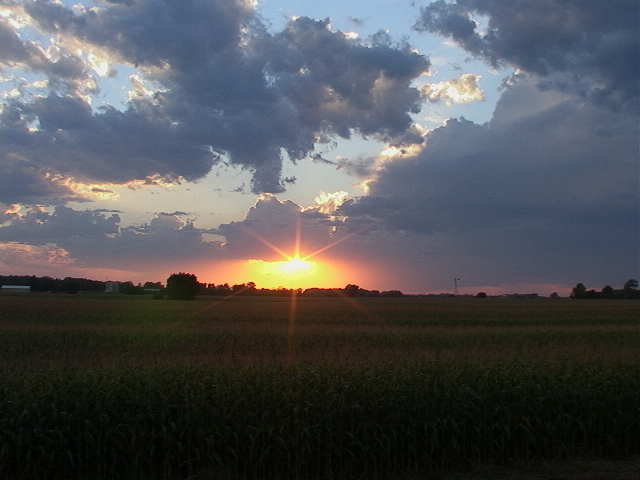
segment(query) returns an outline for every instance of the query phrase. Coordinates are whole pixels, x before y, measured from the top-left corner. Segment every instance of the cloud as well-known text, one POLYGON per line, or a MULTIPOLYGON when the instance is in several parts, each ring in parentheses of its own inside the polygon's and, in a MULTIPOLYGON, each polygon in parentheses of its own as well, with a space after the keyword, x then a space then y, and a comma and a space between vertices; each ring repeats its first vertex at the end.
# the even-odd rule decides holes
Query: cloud
POLYGON ((224 252, 219 243, 207 241, 203 238, 203 231, 173 215, 167 214, 158 215, 145 224, 124 227, 120 225, 120 215, 93 211, 78 211, 60 205, 50 212, 41 207, 34 207, 22 213, 19 208, 9 206, 0 229, 0 248, 2 252, 0 263, 19 273, 27 271, 37 275, 80 276, 91 278, 105 274, 114 275, 123 281, 134 277, 138 282, 151 278, 165 279, 172 271, 195 269, 200 271, 207 262, 224 259, 224 252), (109 271, 105 273, 104 265, 109 265, 109 271))
POLYGON ((638 231, 637 197, 638 193, 637 121, 633 117, 604 111, 554 92, 542 92, 536 88, 539 78, 522 76, 503 93, 490 122, 482 126, 463 119, 453 119, 427 135, 425 144, 418 153, 385 162, 369 185, 370 195, 344 203, 340 211, 349 218, 345 225, 379 221, 378 229, 413 236, 417 245, 422 244, 425 263, 466 273, 481 284, 590 281, 611 282, 622 272, 632 276, 637 275, 638 231))
POLYGON ((172 216, 174 217, 185 216, 189 214, 188 212, 179 211, 175 211, 170 213, 168 212, 160 212, 156 215, 161 216, 172 216))
POLYGON ((323 214, 330 215, 336 212, 339 208, 348 198, 348 193, 344 191, 329 193, 321 191, 318 196, 314 200, 315 204, 310 210, 316 210, 323 214))
MULTIPOLYGON (((31 40, 23 41, 17 32, 25 26, 18 22, 11 22, 9 18, 0 18, 0 63, 13 68, 21 68, 28 71, 45 74, 48 79, 48 84, 52 87, 61 88, 70 93, 78 95, 97 93, 96 84, 89 74, 90 68, 80 56, 54 41, 46 48, 31 40)), ((14 15, 22 13, 18 6, 9 4, 14 7, 14 15)))
POLYGON ((64 267, 74 264, 74 259, 69 256, 69 252, 53 244, 35 245, 31 245, 14 242, 9 242, 5 243, 0 243, 0 263, 9 266, 21 266, 35 265, 51 267, 64 267))
POLYGON ((61 3, 37 0, 25 3, 19 13, 40 36, 53 42, 50 52, 22 31, 24 26, 5 22, 0 33, 7 41, 0 55, 0 62, 12 69, 29 70, 47 77, 44 85, 7 100, 0 118, 0 138, 4 145, 2 161, 13 171, 15 189, 8 188, 5 201, 28 201, 32 196, 18 195, 19 184, 35 185, 35 178, 48 173, 86 183, 121 184, 160 176, 172 182, 201 179, 222 158, 253 172, 253 192, 280 192, 288 182, 282 178, 282 158, 302 159, 311 154, 318 139, 359 135, 384 141, 411 142, 420 138, 411 133, 411 113, 419 110, 420 95, 411 82, 429 68, 429 61, 405 45, 386 42, 365 43, 339 31, 332 31, 328 22, 301 17, 290 21, 282 31, 271 35, 256 15, 251 2, 222 0, 181 4, 179 9, 170 0, 135 0, 128 2, 111 2, 100 8, 68 7, 61 3), (119 64, 136 69, 131 94, 123 109, 110 104, 94 107, 91 101, 98 92, 94 75, 112 74, 119 64))
POLYGON ((77 211, 65 206, 57 206, 51 214, 41 207, 35 206, 23 214, 14 217, 9 225, 0 228, 0 236, 3 241, 15 241, 29 243, 44 243, 49 242, 56 243, 63 239, 81 237, 86 239, 94 237, 102 237, 118 233, 118 225, 121 218, 115 213, 108 216, 100 212, 84 211, 77 211))
POLYGON ((447 106, 456 103, 469 103, 473 101, 480 101, 484 100, 484 94, 478 83, 481 76, 469 73, 465 73, 458 78, 451 79, 446 81, 425 84, 420 87, 420 91, 422 98, 433 103, 444 102, 447 106))
POLYGON ((194 271, 205 280, 221 282, 231 280, 215 274, 220 269, 224 272, 230 262, 244 266, 249 258, 265 262, 280 261, 299 252, 303 257, 331 245, 336 239, 334 225, 341 223, 330 215, 346 196, 345 192, 319 196, 317 204, 306 209, 289 200, 280 200, 269 194, 261 195, 242 221, 222 225, 213 231, 200 229, 176 215, 162 212, 144 224, 122 227, 119 215, 100 211, 78 211, 61 205, 50 211, 40 206, 25 211, 16 205, 5 205, 0 232, 0 245, 4 253, 3 264, 32 271, 39 266, 41 274, 76 275, 91 276, 92 271, 99 272, 106 264, 113 272, 120 271, 119 277, 138 271, 138 282, 150 278, 165 278, 172 271, 194 271), (208 232, 223 235, 227 242, 208 241, 205 236, 208 232))
MULTIPOLYGON (((280 200, 272 195, 266 194, 259 197, 247 213, 244 220, 221 225, 214 232, 226 238, 225 250, 228 257, 244 259, 251 258, 267 261, 281 260, 287 256, 294 256, 297 252, 305 256, 324 248, 332 242, 331 227, 323 221, 329 217, 321 211, 331 200, 324 197, 315 208, 307 210, 290 200, 280 200)), ((341 194, 332 200, 339 203, 341 194)))
POLYGON ((7 223, 19 217, 19 212, 21 208, 19 204, 4 204, 0 203, 0 225, 7 223))
POLYGON ((530 1, 526 0, 461 0, 455 3, 438 0, 421 9, 421 14, 414 27, 417 31, 435 33, 450 38, 470 53, 496 67, 510 65, 538 76, 540 88, 572 93, 612 110, 633 113, 638 111, 639 78, 638 3, 634 0, 615 0, 607 2, 596 0, 569 1, 549 0, 530 1), (488 18, 488 28, 483 32, 474 16, 488 18))
MULTIPOLYGON (((424 144, 369 162, 368 195, 345 202, 339 212, 347 218, 342 228, 355 233, 369 224, 369 228, 358 235, 361 251, 394 261, 386 263, 385 273, 402 272, 426 290, 449 289, 452 278, 463 278, 466 286, 505 288, 509 285, 573 285, 580 281, 596 287, 637 276, 639 255, 637 90, 638 84, 637 3, 620 1, 612 3, 539 1, 461 0, 455 3, 435 2, 422 9, 415 29, 451 38, 469 52, 496 67, 513 66, 519 70, 506 80, 491 121, 481 125, 461 118, 448 120, 446 124, 426 134, 424 144), (489 23, 484 33, 475 17, 489 23)), ((441 99, 440 91, 427 92, 441 99)), ((402 275, 396 279, 403 286, 402 275)))
POLYGON ((41 203, 61 203, 74 200, 82 200, 82 196, 73 191, 69 186, 59 182, 56 178, 51 177, 48 171, 41 168, 30 161, 18 155, 6 154, 2 156, 0 163, 0 201, 10 203, 36 204, 41 203))

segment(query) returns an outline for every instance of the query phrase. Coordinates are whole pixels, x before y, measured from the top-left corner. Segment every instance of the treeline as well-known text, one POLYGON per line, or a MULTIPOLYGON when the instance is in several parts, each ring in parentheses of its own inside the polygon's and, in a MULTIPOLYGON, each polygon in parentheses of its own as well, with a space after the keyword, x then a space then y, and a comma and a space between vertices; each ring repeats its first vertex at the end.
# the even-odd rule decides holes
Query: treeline
MULTIPOLYGON (((0 275, 0 287, 5 285, 28 286, 32 292, 64 293, 95 292, 104 292, 106 288, 106 282, 82 278, 66 277, 62 279, 45 276, 41 277, 22 275, 0 275)), ((119 293, 134 295, 142 295, 151 291, 164 288, 160 282, 147 282, 144 284, 135 284, 130 281, 125 282, 118 282, 119 288, 119 293)))
POLYGON ((570 297, 576 299, 640 299, 640 290, 638 290, 638 281, 634 279, 629 279, 621 289, 615 289, 609 285, 605 286, 599 292, 594 289, 588 290, 583 283, 578 283, 572 290, 570 297))
MULTIPOLYGON (((181 273, 172 275, 167 281, 167 288, 160 282, 149 282, 135 284, 131 281, 123 282, 118 282, 118 294, 137 295, 152 294, 157 298, 162 298, 166 295, 175 298, 192 298, 197 295, 214 296, 288 296, 295 294, 309 296, 390 297, 404 296, 400 290, 381 291, 364 289, 356 285, 350 284, 343 288, 327 288, 289 289, 280 287, 276 289, 258 288, 254 282, 230 285, 226 283, 217 285, 212 283, 200 283, 194 275, 181 273), (178 295, 172 295, 174 289, 179 291, 178 295), (174 282, 168 282, 173 277, 174 282), (187 290, 187 294, 180 291, 187 290)), ((107 282, 80 278, 67 277, 60 279, 47 276, 41 277, 21 275, 0 275, 0 287, 7 285, 29 286, 32 292, 68 293, 91 292, 105 292, 107 282)))
POLYGON ((0 286, 8 285, 29 286, 31 291, 36 292, 69 293, 77 293, 81 291, 88 292, 103 292, 105 289, 105 282, 81 278, 66 277, 63 279, 54 278, 47 276, 41 277, 21 275, 0 275, 0 286))
POLYGON ((209 284, 200 284, 199 295, 204 295, 227 296, 233 295, 246 296, 289 296, 294 293, 304 296, 320 296, 324 297, 333 296, 366 297, 395 297, 404 296, 403 292, 396 290, 387 291, 369 290, 350 284, 343 288, 325 288, 291 289, 281 288, 275 289, 257 288, 254 282, 249 282, 245 284, 238 284, 231 286, 226 283, 221 285, 209 284))
POLYGON ((363 289, 357 285, 350 284, 342 289, 338 289, 310 288, 301 293, 304 296, 337 296, 360 297, 399 297, 404 295, 402 291, 396 290, 383 291, 363 289))

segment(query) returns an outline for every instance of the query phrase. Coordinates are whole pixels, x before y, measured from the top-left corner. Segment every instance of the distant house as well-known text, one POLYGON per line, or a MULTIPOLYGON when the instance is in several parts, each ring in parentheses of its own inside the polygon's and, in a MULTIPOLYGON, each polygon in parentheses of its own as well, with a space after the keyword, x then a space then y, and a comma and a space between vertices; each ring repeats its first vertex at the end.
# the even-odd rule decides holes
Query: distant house
POLYGON ((120 282, 108 281, 105 284, 105 292, 110 293, 119 293, 119 286, 120 282))
POLYGON ((17 293, 21 292, 24 293, 32 291, 30 286, 14 285, 2 285, 0 288, 3 292, 12 292, 17 293))

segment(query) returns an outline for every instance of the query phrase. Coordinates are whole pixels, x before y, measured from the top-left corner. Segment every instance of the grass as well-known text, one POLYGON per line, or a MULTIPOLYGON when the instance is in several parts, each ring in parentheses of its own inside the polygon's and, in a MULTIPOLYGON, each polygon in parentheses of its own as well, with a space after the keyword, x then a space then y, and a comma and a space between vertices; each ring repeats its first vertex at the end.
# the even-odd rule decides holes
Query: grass
POLYGON ((517 468, 480 467, 470 472, 449 474, 433 477, 433 480, 636 480, 640 479, 640 457, 634 457, 624 461, 612 461, 593 459, 571 459, 560 461, 518 465, 517 468))
POLYGON ((490 471, 508 478, 511 467, 533 463, 561 471, 571 459, 601 459, 599 467, 614 459, 627 461, 640 454, 640 332, 637 302, 605 301, 410 298, 376 299, 259 298, 199 299, 193 302, 155 301, 146 298, 62 296, 1 296, 0 304, 0 477, 6 479, 296 479, 319 480, 356 478, 403 479, 451 478, 463 471, 469 480, 490 471))

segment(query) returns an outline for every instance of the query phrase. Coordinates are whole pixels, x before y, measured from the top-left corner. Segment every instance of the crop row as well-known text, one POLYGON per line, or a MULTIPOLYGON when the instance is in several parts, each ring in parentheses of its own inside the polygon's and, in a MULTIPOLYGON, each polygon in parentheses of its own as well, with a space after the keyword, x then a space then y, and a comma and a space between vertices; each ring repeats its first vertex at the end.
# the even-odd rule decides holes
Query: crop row
POLYGON ((544 358, 551 360, 582 358, 616 361, 620 360, 640 362, 640 329, 608 327, 570 331, 527 331, 499 330, 413 330, 395 333, 386 331, 297 333, 253 331, 208 332, 96 330, 78 329, 70 330, 16 330, 4 330, 0 336, 0 365, 28 371, 58 368, 98 368, 152 365, 237 365, 303 363, 327 363, 342 364, 412 359, 439 360, 479 360, 526 361, 544 358))
POLYGON ((558 459, 572 456, 603 457, 627 457, 640 454, 640 366, 634 364, 555 362, 542 361, 525 364, 411 361, 360 365, 310 365, 226 367, 155 367, 81 371, 56 370, 36 373, 0 371, 0 479, 176 479, 197 478, 280 479, 388 478, 483 464, 505 464, 518 459, 558 459))
MULTIPOLYGON (((610 325, 639 325, 637 302, 596 300, 585 302, 578 302, 568 299, 547 299, 527 300, 463 298, 459 299, 435 299, 427 297, 404 297, 399 299, 387 298, 298 298, 296 302, 296 323, 299 328, 318 326, 335 328, 364 326, 387 327, 498 327, 610 325)), ((151 328, 159 323, 183 330, 207 328, 213 323, 227 322, 239 326, 285 326, 290 320, 291 302, 289 298, 240 297, 219 299, 201 298, 192 302, 167 301, 163 302, 154 301, 147 297, 108 297, 40 295, 34 294, 26 297, 0 295, 0 322, 18 323, 23 326, 54 325, 73 327, 96 325, 118 327, 151 328)))

